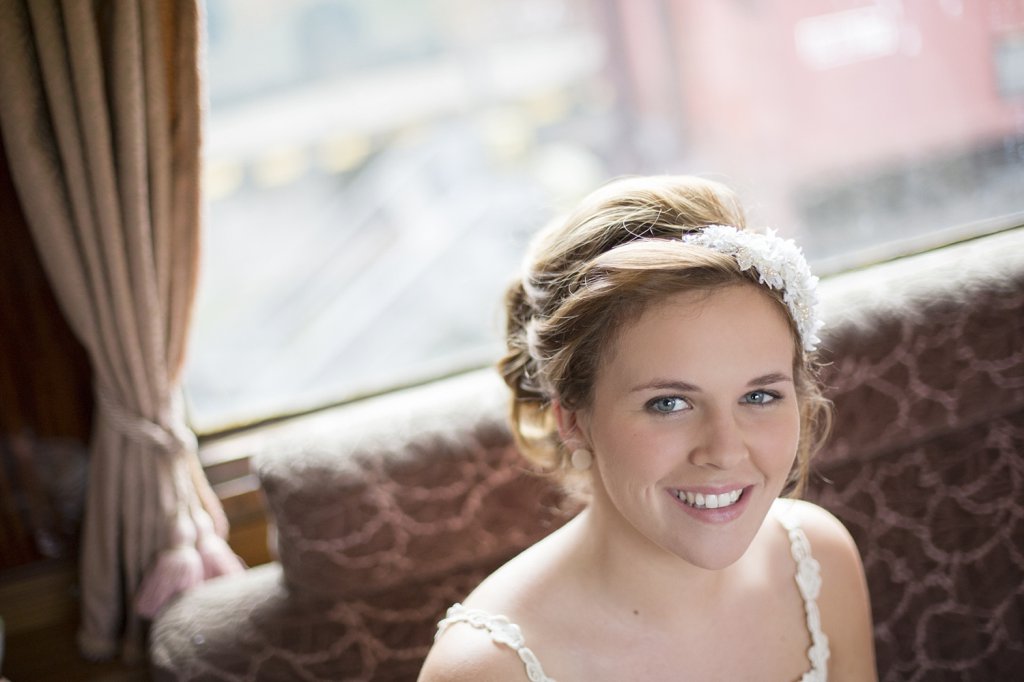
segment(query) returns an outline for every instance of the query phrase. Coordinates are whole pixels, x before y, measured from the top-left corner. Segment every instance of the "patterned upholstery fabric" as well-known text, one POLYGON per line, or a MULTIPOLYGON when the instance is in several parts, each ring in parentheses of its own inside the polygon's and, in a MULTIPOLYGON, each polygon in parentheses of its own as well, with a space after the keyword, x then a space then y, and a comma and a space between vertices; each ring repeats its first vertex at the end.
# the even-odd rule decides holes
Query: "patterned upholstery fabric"
MULTIPOLYGON (((823 290, 828 320, 824 348, 830 363, 823 375, 838 409, 834 435, 817 461, 808 495, 846 522, 862 550, 871 593, 881 680, 1011 680, 1024 666, 1024 229, 828 280, 823 290)), ((569 518, 575 509, 549 480, 527 474, 504 425, 504 391, 492 373, 480 372, 277 426, 259 436, 259 474, 277 525, 280 562, 202 585, 165 609, 151 631, 152 669, 157 680, 413 680, 433 636, 435 621, 491 570, 569 518)))
POLYGON ((835 434, 818 461, 808 497, 840 516, 855 538, 863 556, 871 594, 880 677, 884 680, 998 680, 1018 678, 1024 670, 1024 232, 1010 233, 831 280, 828 301, 830 316, 825 379, 836 406, 835 434))

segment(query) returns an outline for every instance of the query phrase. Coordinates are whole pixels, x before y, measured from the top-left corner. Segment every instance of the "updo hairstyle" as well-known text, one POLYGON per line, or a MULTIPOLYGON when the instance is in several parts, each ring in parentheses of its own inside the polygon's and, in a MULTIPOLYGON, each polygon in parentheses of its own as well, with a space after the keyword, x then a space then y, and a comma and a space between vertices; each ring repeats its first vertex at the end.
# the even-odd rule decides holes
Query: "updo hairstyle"
POLYGON ((709 293, 722 287, 744 283, 757 286, 779 304, 793 334, 795 351, 793 369, 801 420, 797 461, 787 491, 800 493, 806 480, 810 458, 827 435, 831 414, 830 405, 820 392, 813 358, 803 350, 797 328, 779 292, 760 284, 755 270, 742 271, 733 257, 681 241, 683 235, 709 225, 729 225, 744 230, 746 223, 742 208, 733 192, 720 183, 690 176, 658 176, 617 180, 590 194, 569 217, 542 230, 532 242, 525 261, 522 277, 513 282, 506 293, 507 350, 498 367, 511 392, 510 422, 520 452, 543 471, 554 473, 572 485, 568 451, 561 442, 550 404, 556 399, 570 411, 590 407, 598 365, 623 324, 636 320, 648 306, 677 293, 696 291, 709 293))

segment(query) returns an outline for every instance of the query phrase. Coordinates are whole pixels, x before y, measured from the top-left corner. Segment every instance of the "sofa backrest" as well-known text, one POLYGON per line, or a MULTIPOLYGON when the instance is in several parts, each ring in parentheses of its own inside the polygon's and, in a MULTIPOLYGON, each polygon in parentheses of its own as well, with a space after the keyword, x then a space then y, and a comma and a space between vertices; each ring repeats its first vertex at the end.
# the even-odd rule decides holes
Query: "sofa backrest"
POLYGON ((1013 679, 1024 669, 1024 230, 1020 229, 834 278, 825 287, 829 326, 825 336, 825 380, 836 407, 835 434, 817 460, 807 496, 834 512, 851 529, 863 557, 872 599, 878 662, 882 680, 1013 679))
POLYGON ((1024 408, 1024 317, 1020 301, 1024 293, 1024 228, 829 278, 822 286, 828 325, 823 336, 823 378, 836 405, 837 420, 825 456, 832 463, 851 457, 864 462, 947 432, 1024 408))

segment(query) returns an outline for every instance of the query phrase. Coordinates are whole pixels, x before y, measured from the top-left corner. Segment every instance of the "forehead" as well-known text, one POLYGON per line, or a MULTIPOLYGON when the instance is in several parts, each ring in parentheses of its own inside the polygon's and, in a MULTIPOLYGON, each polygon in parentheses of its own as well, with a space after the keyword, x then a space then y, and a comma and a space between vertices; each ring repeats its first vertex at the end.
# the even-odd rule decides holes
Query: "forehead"
POLYGON ((738 284, 721 289, 673 294, 646 306, 637 317, 624 321, 601 359, 596 379, 630 379, 642 375, 674 375, 661 377, 708 381, 746 373, 756 376, 767 371, 791 371, 796 347, 790 324, 779 302, 753 285, 738 284))

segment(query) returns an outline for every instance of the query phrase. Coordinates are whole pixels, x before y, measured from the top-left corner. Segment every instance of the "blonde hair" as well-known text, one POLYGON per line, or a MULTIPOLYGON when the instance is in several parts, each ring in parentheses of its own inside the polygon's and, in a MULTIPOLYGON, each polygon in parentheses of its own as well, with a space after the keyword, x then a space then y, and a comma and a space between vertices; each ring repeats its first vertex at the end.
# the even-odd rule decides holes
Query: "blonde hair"
MULTIPOLYGON (((541 231, 531 245, 521 278, 512 283, 506 294, 507 350, 498 367, 511 392, 511 428, 521 452, 541 469, 568 477, 568 453, 559 438, 551 407, 554 398, 571 410, 589 407, 598 365, 622 325, 638 317, 647 306, 673 294, 688 291, 711 291, 744 283, 756 286, 776 301, 789 322, 794 339, 800 341, 796 326, 779 293, 759 283, 755 270, 742 271, 733 257, 683 243, 680 236, 705 226, 720 224, 745 229, 745 217, 735 194, 722 184, 692 176, 658 176, 614 181, 588 196, 568 218, 541 231)), ((821 396, 814 360, 797 341, 794 358, 794 376, 800 408, 801 427, 797 458, 788 489, 798 494, 806 482, 811 457, 825 439, 831 422, 831 405, 821 396)))

